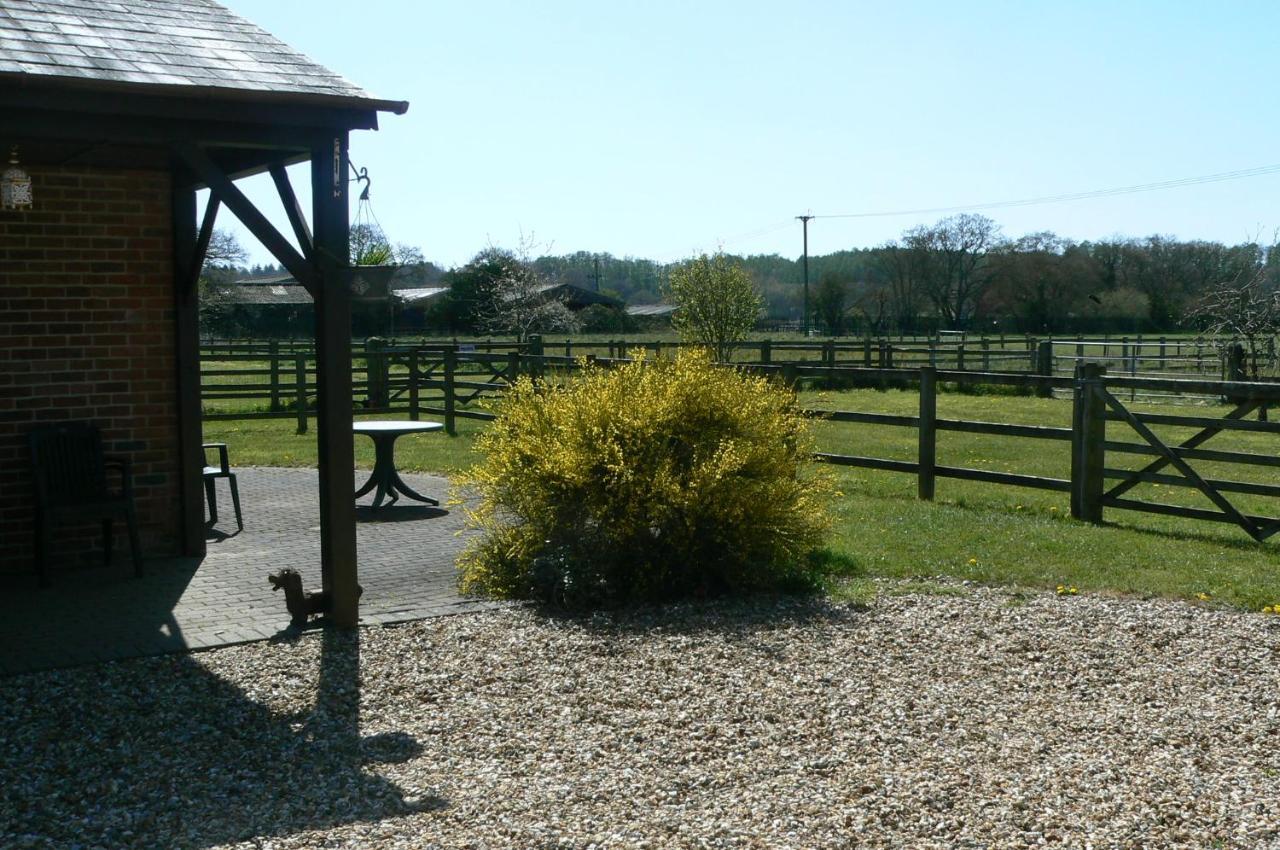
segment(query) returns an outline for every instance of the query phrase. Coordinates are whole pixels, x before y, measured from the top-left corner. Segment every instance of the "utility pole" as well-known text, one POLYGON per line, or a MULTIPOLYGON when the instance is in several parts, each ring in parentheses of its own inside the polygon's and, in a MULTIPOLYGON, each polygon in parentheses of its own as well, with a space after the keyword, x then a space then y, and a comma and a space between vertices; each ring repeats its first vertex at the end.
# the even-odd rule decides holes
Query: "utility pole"
POLYGON ((804 336, 808 338, 810 329, 809 290, 809 275, 807 230, 808 222, 815 217, 811 214, 795 217, 802 221, 803 231, 803 277, 804 285, 803 308, 803 320, 802 325, 804 336))

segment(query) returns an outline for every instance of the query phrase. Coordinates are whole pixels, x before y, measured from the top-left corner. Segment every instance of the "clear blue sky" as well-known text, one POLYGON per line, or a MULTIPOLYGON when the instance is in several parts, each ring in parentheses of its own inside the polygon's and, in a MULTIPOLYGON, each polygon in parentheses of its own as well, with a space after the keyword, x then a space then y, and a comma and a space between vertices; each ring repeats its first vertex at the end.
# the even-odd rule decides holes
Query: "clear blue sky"
MULTIPOLYGON (((1124 186, 1280 163, 1280 115, 1273 92, 1280 75, 1280 5, 1273 2, 804 2, 412 2, 408 0, 223 0, 231 8, 379 97, 411 101, 407 116, 383 116, 380 131, 353 134, 352 159, 373 175, 373 210, 392 240, 420 246, 427 258, 451 267, 490 243, 512 247, 525 233, 557 254, 585 250, 671 261, 701 250, 799 255, 802 235, 794 216, 954 206, 1124 186)), ((1280 226, 1280 173, 1255 178, 1102 199, 986 211, 1012 236, 1045 229, 1076 239, 1157 233, 1238 243, 1280 226)), ((938 215, 816 220, 809 225, 811 253, 875 245, 938 215)), ((260 184, 250 192, 265 204, 273 198, 260 184)), ((255 244, 252 259, 268 260, 255 244)))

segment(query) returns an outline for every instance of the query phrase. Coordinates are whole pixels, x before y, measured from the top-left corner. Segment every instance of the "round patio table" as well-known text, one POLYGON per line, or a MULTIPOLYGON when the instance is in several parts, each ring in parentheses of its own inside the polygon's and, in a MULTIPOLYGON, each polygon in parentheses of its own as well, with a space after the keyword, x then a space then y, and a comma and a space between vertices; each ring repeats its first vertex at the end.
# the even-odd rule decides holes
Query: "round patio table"
POLYGON ((399 476, 394 463, 394 442, 400 436, 413 433, 422 433, 443 430, 444 424, 436 422, 367 420, 353 423, 353 433, 367 435, 373 440, 375 448, 375 464, 369 479, 354 495, 357 499, 376 488, 372 509, 377 509, 382 506, 384 498, 389 499, 388 505, 395 503, 401 495, 432 505, 439 505, 437 500, 421 495, 408 486, 399 476))

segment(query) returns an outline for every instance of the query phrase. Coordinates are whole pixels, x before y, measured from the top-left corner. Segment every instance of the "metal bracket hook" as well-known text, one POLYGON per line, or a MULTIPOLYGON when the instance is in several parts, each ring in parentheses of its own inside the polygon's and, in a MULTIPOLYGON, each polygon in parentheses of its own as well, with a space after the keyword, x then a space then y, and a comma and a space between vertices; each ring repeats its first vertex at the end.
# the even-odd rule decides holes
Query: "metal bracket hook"
POLYGON ((348 182, 362 182, 365 184, 359 197, 359 201, 368 201, 371 187, 371 180, 368 175, 367 168, 357 168, 348 160, 349 167, 355 176, 348 182))

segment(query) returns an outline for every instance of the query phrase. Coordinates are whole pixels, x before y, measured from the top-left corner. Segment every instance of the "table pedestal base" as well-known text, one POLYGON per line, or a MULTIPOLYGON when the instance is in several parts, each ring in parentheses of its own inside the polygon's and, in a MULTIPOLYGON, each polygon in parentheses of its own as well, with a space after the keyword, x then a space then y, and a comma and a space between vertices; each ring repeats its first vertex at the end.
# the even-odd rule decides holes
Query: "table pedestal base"
POLYGON ((393 461, 393 448, 395 439, 398 434, 384 434, 368 433, 375 443, 375 464, 369 479, 355 494, 355 498, 359 498, 376 488, 372 509, 378 509, 386 498, 388 505, 394 504, 401 495, 431 505, 440 505, 437 500, 419 494, 405 483, 398 474, 393 461))

